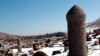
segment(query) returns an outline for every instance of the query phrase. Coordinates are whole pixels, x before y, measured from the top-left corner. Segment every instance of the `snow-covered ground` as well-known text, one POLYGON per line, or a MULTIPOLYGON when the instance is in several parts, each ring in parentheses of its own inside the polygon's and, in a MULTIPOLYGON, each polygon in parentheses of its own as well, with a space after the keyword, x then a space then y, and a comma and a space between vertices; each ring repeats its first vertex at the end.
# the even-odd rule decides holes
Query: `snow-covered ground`
MULTIPOLYGON (((37 51, 42 51, 48 55, 48 56, 67 56, 69 51, 68 49, 66 52, 63 52, 64 50, 64 46, 63 48, 62 42, 57 42, 59 43, 55 43, 54 47, 46 47, 39 50, 37 51), (57 51, 58 50, 62 52, 59 54, 53 55, 52 55, 53 51, 57 51)), ((96 40, 97 42, 99 37, 100 39, 100 35, 97 35, 96 38, 93 38, 92 34, 88 36, 93 40, 86 42, 88 47, 88 56, 100 56, 100 45, 99 44, 95 45, 94 44, 96 40)), ((33 49, 31 48, 22 48, 22 52, 28 54, 28 51, 33 49)), ((16 54, 18 50, 17 49, 13 49, 15 55, 15 52, 16 54)))
MULTIPOLYGON (((66 56, 68 52, 67 50, 67 52, 63 52, 64 48, 65 47, 47 47, 43 48, 37 51, 42 51, 48 55, 48 56, 52 56, 53 51, 55 51, 60 50, 61 52, 61 54, 53 55, 56 56, 66 56)), ((32 50, 32 48, 22 48, 22 50, 24 53, 28 53, 29 50, 32 50)), ((13 49, 13 50, 15 54, 18 50, 17 49, 13 49)))
MULTIPOLYGON (((67 56, 67 55, 69 51, 69 50, 65 52, 63 52, 64 48, 65 47, 46 47, 41 49, 38 51, 43 51, 45 53, 49 56, 67 56), (61 51, 61 54, 52 55, 53 51, 56 51, 59 50, 61 51)), ((100 56, 100 45, 96 45, 98 46, 91 46, 88 51, 88 56, 100 56)), ((32 48, 24 48, 21 50, 25 53, 28 53, 29 50, 32 50, 32 48)), ((17 49, 13 49, 13 50, 15 54, 18 50, 17 49)))

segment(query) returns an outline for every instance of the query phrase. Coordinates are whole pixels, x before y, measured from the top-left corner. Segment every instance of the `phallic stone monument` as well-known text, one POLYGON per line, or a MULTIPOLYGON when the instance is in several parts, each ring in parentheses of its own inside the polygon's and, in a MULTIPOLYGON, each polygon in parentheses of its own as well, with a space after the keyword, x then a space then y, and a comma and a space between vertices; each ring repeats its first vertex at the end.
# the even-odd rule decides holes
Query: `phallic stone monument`
POLYGON ((22 52, 21 47, 21 39, 17 39, 17 44, 18 52, 22 52))
POLYGON ((83 10, 78 6, 76 5, 74 5, 68 12, 66 15, 66 17, 68 24, 68 30, 69 44, 69 56, 87 56, 87 52, 86 43, 86 30, 85 27, 86 29, 85 22, 86 18, 85 20, 86 17, 83 10))

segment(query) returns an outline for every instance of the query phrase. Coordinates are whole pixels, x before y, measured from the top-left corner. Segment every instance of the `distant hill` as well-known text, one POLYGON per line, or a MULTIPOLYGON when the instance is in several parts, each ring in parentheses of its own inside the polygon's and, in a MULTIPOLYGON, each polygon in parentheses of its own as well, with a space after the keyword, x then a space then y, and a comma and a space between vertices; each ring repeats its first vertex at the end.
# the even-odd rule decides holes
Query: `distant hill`
POLYGON ((0 40, 5 39, 9 37, 9 34, 0 32, 0 39, 2 39, 0 40))
POLYGON ((93 22, 89 23, 87 27, 99 27, 100 29, 100 18, 99 18, 93 22))
POLYGON ((87 31, 92 31, 96 29, 100 29, 100 18, 98 18, 98 19, 94 21, 87 24, 87 31))
MULTIPOLYGON (((49 33, 48 36, 51 37, 55 36, 56 37, 65 36, 65 33, 63 32, 56 32, 54 33, 49 33)), ((46 35, 47 35, 47 34, 46 33, 46 35)))
POLYGON ((18 38, 23 36, 15 35, 11 35, 7 33, 0 32, 0 40, 5 40, 14 39, 18 38))
POLYGON ((36 39, 47 38, 51 38, 55 36, 56 37, 66 36, 65 35, 65 33, 63 32, 59 32, 51 33, 47 33, 43 35, 37 35, 33 36, 35 35, 29 36, 23 36, 19 35, 21 36, 17 35, 11 35, 6 33, 0 32, 0 40, 4 40, 13 39, 19 38, 24 39, 36 39))

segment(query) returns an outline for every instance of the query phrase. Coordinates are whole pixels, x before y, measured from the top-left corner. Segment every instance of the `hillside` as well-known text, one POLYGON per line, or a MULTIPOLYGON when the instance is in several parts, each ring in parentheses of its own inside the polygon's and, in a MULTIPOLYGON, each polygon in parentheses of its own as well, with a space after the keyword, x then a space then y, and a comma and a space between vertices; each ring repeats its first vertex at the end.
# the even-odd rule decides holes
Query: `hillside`
POLYGON ((100 27, 100 18, 99 18, 93 22, 89 23, 88 26, 89 27, 100 27))
POLYGON ((9 38, 9 34, 0 32, 0 40, 9 38))
POLYGON ((98 19, 92 22, 88 23, 87 24, 87 32, 92 31, 96 29, 100 29, 100 18, 98 18, 98 19))
POLYGON ((2 40, 11 39, 12 38, 13 39, 18 38, 30 40, 28 39, 36 39, 47 38, 51 38, 55 36, 56 37, 66 36, 65 35, 65 33, 63 32, 59 32, 51 33, 47 33, 43 35, 39 35, 33 36, 35 35, 27 36, 16 35, 12 35, 5 33, 0 32, 0 39, 2 40))

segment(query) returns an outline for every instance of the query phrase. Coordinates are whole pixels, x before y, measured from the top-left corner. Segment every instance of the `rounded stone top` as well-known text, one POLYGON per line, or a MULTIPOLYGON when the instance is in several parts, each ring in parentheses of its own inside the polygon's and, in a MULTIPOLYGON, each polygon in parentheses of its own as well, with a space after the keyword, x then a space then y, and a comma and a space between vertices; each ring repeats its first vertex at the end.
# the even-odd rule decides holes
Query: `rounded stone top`
POLYGON ((71 14, 76 15, 84 15, 84 11, 77 5, 75 5, 68 11, 67 15, 71 15, 69 14, 73 15, 71 14))
POLYGON ((71 23, 75 23, 80 24, 80 22, 85 21, 85 17, 86 18, 84 11, 79 7, 80 6, 74 5, 68 12, 66 15, 66 17, 67 21, 71 23))

